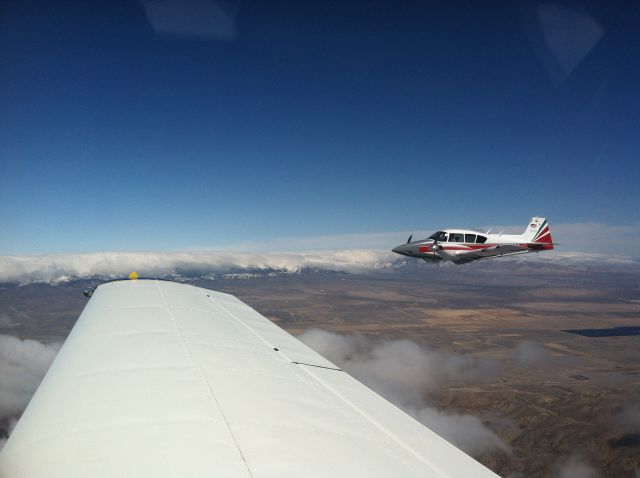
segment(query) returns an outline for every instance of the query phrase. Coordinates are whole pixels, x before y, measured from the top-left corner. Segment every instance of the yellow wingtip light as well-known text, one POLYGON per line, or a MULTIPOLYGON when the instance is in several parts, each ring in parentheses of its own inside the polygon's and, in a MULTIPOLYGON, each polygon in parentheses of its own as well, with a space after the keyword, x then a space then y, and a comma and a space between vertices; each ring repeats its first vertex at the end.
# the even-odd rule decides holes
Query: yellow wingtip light
POLYGON ((129 274, 129 279, 132 280, 137 280, 139 277, 137 273, 137 272, 134 271, 129 274))

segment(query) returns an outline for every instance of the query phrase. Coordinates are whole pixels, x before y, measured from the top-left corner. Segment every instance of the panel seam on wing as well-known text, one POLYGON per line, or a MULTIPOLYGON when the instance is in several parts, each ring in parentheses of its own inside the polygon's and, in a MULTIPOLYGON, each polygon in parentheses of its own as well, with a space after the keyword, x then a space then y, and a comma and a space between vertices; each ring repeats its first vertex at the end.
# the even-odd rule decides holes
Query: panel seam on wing
MULTIPOLYGON (((390 443, 396 443, 400 448, 426 465, 436 473, 443 477, 447 475, 437 468, 407 444, 401 441, 392 433, 377 422, 372 419, 364 412, 308 370, 308 368, 303 366, 295 366, 296 376, 298 370, 303 369, 306 373, 318 387, 315 392, 322 396, 330 394, 338 398, 349 407, 357 412, 387 437, 389 442, 378 442, 387 445, 390 443)), ((210 303, 218 309, 224 312, 245 328, 270 348, 275 348, 272 344, 263 337, 249 325, 239 318, 231 311, 217 300, 211 300, 210 303)), ((411 467, 407 461, 394 452, 392 448, 385 446, 386 451, 395 456, 398 461, 403 463, 407 466, 411 467)), ((279 354, 291 365, 300 365, 295 362, 286 354, 278 349, 279 354)), ((336 410, 347 420, 351 419, 344 411, 336 410)), ((213 299, 204 289, 203 291, 208 298, 213 299)), ((242 307, 247 305, 239 301, 242 307)))
POLYGON ((343 372, 343 370, 339 368, 319 365, 301 362, 296 361, 292 361, 291 363, 297 365, 307 366, 319 368, 336 371, 343 372))
POLYGON ((191 370, 199 368, 195 365, 186 366, 182 365, 180 366, 148 366, 142 367, 120 368, 107 369, 84 373, 80 373, 69 376, 62 377, 51 379, 49 383, 59 383, 80 378, 79 379, 104 375, 134 372, 152 371, 153 372, 165 370, 191 370))
POLYGON ((86 333, 85 335, 73 339, 74 342, 85 342, 90 341, 94 339, 98 339, 112 337, 121 337, 138 336, 142 335, 145 336, 168 335, 173 335, 174 332, 168 331, 146 331, 142 330, 140 331, 125 332, 111 333, 95 333, 97 334, 86 333))
POLYGON ((185 350, 191 361, 198 369, 209 392, 211 398, 216 405, 219 412, 225 423, 227 430, 231 437, 250 477, 254 477, 251 471, 244 455, 225 415, 218 400, 215 395, 207 377, 199 361, 194 358, 185 339, 177 320, 168 304, 165 293, 159 282, 156 281, 155 284, 159 291, 166 309, 172 320, 175 325, 178 334, 185 350))
POLYGON ((141 425, 153 426, 167 424, 188 424, 192 423, 199 424, 206 422, 216 423, 216 419, 204 416, 202 417, 156 420, 158 419, 148 420, 142 420, 135 422, 120 423, 109 425, 91 426, 82 428, 70 429, 66 429, 62 432, 46 435, 42 435, 37 439, 21 443, 14 447, 14 452, 21 452, 23 449, 31 447, 40 443, 45 443, 52 440, 81 433, 102 430, 119 430, 125 428, 138 427, 141 425))
MULTIPOLYGON (((326 383, 326 382, 316 375, 309 368, 303 367, 299 367, 302 369, 330 392, 341 400, 352 409, 361 415, 370 423, 376 427, 389 438, 403 449, 433 470, 436 473, 444 477, 448 476, 445 472, 426 459, 423 455, 418 452, 412 447, 399 438, 393 433, 352 402, 326 383)), ((398 408, 394 405, 387 401, 388 405, 398 408)), ((365 386, 369 391, 368 387, 365 386)))
MULTIPOLYGON (((259 334, 252 328, 241 320, 232 312, 223 305, 218 302, 219 301, 211 300, 208 303, 220 309, 228 315, 233 318, 234 321, 239 324, 257 338, 259 339, 259 341, 265 344, 271 349, 273 350, 274 344, 271 343, 259 334)), ((285 358, 289 362, 293 361, 281 350, 278 350, 278 353, 285 358)), ((211 299, 211 295, 206 294, 209 299, 211 299)))

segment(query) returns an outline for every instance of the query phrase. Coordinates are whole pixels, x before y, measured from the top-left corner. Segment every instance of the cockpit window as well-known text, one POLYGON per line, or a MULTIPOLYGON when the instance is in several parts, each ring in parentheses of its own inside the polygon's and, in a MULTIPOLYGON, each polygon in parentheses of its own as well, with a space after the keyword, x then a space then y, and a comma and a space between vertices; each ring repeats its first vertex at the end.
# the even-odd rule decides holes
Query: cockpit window
POLYGON ((447 240, 447 233, 442 231, 438 231, 429 237, 428 239, 432 239, 435 241, 442 242, 446 242, 447 240))
POLYGON ((479 235, 477 235, 475 243, 485 243, 487 239, 487 237, 479 235))
POLYGON ((467 243, 475 243, 476 237, 476 235, 474 234, 465 234, 465 238, 464 242, 467 243))
POLYGON ((464 242, 464 234, 458 233, 450 233, 449 236, 449 242, 464 242))

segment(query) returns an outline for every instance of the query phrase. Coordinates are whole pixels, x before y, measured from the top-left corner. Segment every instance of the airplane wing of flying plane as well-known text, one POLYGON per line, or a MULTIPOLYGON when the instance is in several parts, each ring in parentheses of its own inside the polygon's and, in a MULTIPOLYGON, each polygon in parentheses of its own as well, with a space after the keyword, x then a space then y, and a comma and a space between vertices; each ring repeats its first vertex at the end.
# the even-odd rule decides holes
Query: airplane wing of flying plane
POLYGON ((532 217, 522 234, 516 235, 491 234, 489 230, 485 233, 471 230, 455 229, 448 229, 436 232, 427 239, 411 241, 412 235, 406 243, 393 248, 393 252, 410 257, 419 258, 429 262, 434 261, 450 261, 456 264, 463 264, 482 259, 500 257, 554 249, 549 226, 545 218, 532 217))
POLYGON ((495 474, 428 429, 233 296, 174 282, 141 279, 108 282, 98 286, 0 454, 0 477, 6 478, 221 477, 422 477, 497 478, 495 474))

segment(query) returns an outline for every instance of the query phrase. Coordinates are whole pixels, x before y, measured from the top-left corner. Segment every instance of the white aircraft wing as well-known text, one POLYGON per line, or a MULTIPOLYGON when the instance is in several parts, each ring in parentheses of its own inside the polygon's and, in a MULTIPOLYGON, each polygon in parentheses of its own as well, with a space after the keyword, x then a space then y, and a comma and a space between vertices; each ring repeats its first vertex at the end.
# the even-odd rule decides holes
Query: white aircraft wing
POLYGON ((500 244, 492 247, 464 251, 448 252, 450 251, 442 249, 435 251, 439 256, 459 264, 471 262, 477 260, 498 257, 520 254, 533 252, 526 247, 520 244, 500 244))
POLYGON ((141 280, 109 282, 98 287, 0 454, 0 478, 200 477, 438 477, 493 478, 497 476, 231 295, 165 281, 141 280))

